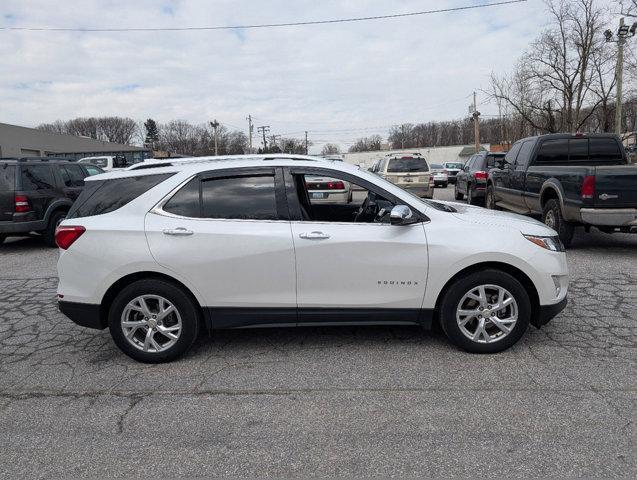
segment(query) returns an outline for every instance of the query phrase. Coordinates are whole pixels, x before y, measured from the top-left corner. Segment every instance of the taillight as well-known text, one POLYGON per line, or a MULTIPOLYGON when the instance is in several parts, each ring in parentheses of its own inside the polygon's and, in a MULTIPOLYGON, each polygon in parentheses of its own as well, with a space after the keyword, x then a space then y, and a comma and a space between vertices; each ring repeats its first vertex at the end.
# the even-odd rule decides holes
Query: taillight
POLYGON ((58 247, 64 250, 68 249, 86 230, 84 226, 58 226, 55 233, 55 240, 58 247))
POLYGON ((433 186, 435 183, 433 175, 430 175, 429 180, 429 186, 433 186))
POLYGON ((28 197, 24 195, 15 195, 15 212, 18 213, 23 213, 28 212, 32 209, 29 203, 28 197))
POLYGON ((484 171, 478 171, 474 173, 474 178, 477 180, 486 180, 488 177, 488 173, 484 171))
POLYGON ((327 187, 329 189, 334 189, 341 190, 345 189, 344 183, 342 181, 338 181, 336 182, 328 182, 327 187))
POLYGON ((593 199, 595 194, 595 176, 589 176, 585 176, 582 184, 581 191, 581 195, 582 199, 593 199))

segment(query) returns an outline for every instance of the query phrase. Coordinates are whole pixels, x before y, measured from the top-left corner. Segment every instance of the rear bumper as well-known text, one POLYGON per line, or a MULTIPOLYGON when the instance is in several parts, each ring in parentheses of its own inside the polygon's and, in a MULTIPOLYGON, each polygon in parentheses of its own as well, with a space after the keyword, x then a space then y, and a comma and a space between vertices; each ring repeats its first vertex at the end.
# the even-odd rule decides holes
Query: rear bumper
POLYGON ((59 300, 58 303, 58 307, 61 312, 76 324, 84 327, 96 329, 102 329, 106 328, 106 319, 102 319, 100 315, 100 306, 98 305, 63 301, 59 300))
POLYGON ((595 226, 599 225, 603 226, 628 227, 637 226, 637 208, 600 209, 590 208, 581 208, 580 210, 582 222, 595 226))
POLYGON ((395 184, 395 185, 420 197, 424 197, 431 198, 433 194, 433 189, 430 189, 428 185, 420 184, 414 184, 403 183, 399 184, 395 184))
POLYGON ((16 222, 0 222, 0 234, 6 234, 10 235, 15 234, 25 234, 34 231, 40 231, 46 229, 46 222, 41 220, 36 221, 16 222))
POLYGON ((563 297, 565 298, 559 302, 555 304, 549 305, 540 305, 539 309, 535 317, 531 319, 531 324, 538 328, 546 324, 550 321, 557 315, 566 307, 567 303, 567 297, 563 297))

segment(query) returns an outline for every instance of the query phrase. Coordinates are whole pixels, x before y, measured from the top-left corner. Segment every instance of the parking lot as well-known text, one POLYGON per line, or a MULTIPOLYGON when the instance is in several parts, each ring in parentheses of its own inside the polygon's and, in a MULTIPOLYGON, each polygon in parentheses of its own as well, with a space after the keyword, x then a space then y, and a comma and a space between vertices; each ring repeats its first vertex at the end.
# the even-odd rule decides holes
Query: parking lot
MULTIPOLYGON (((570 300, 566 310, 540 331, 532 328, 520 342, 503 354, 482 356, 467 354, 451 346, 442 334, 411 327, 358 327, 223 331, 199 340, 187 357, 171 364, 145 365, 132 361, 115 348, 107 331, 93 331, 76 326, 57 311, 55 298, 57 250, 45 248, 37 239, 14 239, 0 247, 0 439, 2 454, 0 477, 233 475, 250 476, 636 476, 635 431, 637 360, 637 235, 593 233, 578 232, 568 255, 571 274, 570 300)), ((452 185, 436 191, 436 199, 453 199, 452 185)))

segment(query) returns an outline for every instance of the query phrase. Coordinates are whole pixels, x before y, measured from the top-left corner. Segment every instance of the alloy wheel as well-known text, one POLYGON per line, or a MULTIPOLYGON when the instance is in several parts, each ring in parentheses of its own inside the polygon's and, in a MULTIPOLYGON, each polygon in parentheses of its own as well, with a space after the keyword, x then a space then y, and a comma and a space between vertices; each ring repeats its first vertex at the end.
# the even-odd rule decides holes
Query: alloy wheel
POLYGON ((158 295, 142 295, 131 300, 124 309, 121 316, 121 327, 125 337, 130 344, 142 351, 152 353, 162 352, 172 347, 180 337, 182 329, 181 317, 175 306, 167 299, 158 295))
POLYGON ((518 318, 518 305, 512 294, 504 288, 493 284, 475 286, 463 296, 456 309, 456 318, 458 326, 463 335, 477 343, 491 343, 496 342, 507 336, 513 330, 518 318))

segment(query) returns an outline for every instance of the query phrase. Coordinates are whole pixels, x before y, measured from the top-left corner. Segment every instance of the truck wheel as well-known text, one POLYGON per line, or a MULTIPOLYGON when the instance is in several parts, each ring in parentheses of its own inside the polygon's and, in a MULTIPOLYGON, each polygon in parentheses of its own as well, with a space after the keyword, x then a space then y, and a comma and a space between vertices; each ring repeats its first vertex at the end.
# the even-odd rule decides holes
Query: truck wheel
POLYGON ((545 205, 543 210, 542 221, 548 226, 558 232, 558 236, 565 247, 570 246, 574 233, 574 225, 563 218, 560 206, 556 199, 550 199, 545 205))
POLYGON ((456 200, 462 200, 464 197, 464 195, 458 191, 458 187, 457 183, 456 183, 454 191, 455 196, 454 194, 456 200))
POLYGON ((56 211, 51 215, 47 229, 43 233, 43 237, 44 241, 48 246, 53 247, 57 247, 55 240, 55 232, 58 225, 66 218, 67 212, 65 211, 56 211))
POLYGON ((489 185, 487 188, 485 200, 485 205, 487 209, 495 210, 499 210, 501 209, 497 207, 495 200, 494 190, 492 185, 489 185))

